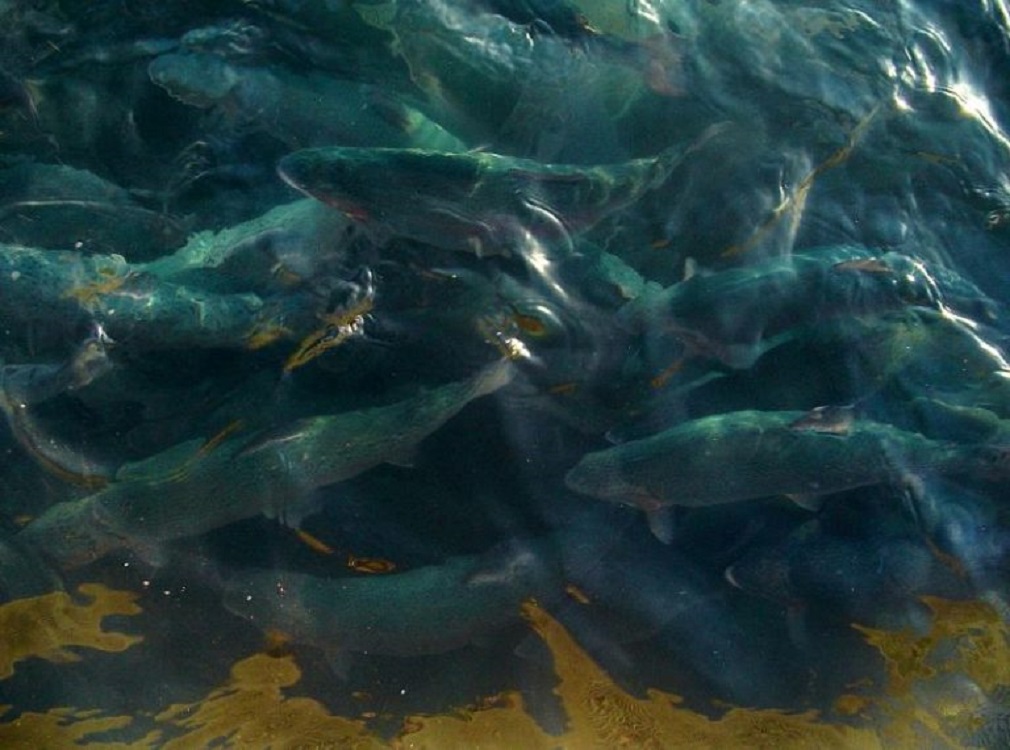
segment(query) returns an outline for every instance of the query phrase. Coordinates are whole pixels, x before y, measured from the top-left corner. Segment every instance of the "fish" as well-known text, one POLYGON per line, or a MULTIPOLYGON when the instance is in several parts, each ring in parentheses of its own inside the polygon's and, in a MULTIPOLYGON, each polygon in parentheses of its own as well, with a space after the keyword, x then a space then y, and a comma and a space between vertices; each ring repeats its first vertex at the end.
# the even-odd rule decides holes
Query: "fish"
POLYGON ((749 369, 763 354, 789 340, 790 335, 801 327, 851 316, 876 315, 916 307, 939 309, 948 289, 953 289, 952 301, 974 309, 964 289, 922 262, 895 252, 879 255, 859 246, 833 246, 802 254, 774 258, 706 275, 698 274, 661 291, 643 294, 624 307, 617 315, 630 330, 667 332, 687 344, 697 355, 709 357, 735 369, 749 369))
POLYGON ((540 18, 530 27, 519 19, 532 16, 512 2, 493 4, 513 7, 503 15, 482 3, 449 4, 442 0, 399 0, 395 3, 354 2, 353 7, 365 22, 393 36, 389 46, 408 68, 413 82, 427 97, 426 106, 438 119, 473 143, 490 143, 496 151, 536 156, 545 160, 597 158, 626 152, 629 143, 669 144, 669 131, 690 128, 674 115, 663 129, 650 126, 650 119, 677 110, 663 105, 685 93, 684 42, 656 17, 607 11, 608 15, 635 16, 632 34, 598 33, 580 25, 576 8, 562 17, 560 3, 551 2, 552 12, 545 18, 543 5, 532 12, 540 18))
POLYGON ((521 620, 521 602, 533 597, 544 602, 558 595, 562 589, 556 566, 548 547, 537 541, 505 544, 480 555, 453 556, 440 563, 386 575, 327 578, 289 571, 263 570, 238 573, 225 583, 224 608, 264 630, 275 629, 287 633, 293 641, 321 648, 337 664, 342 653, 364 653, 407 657, 443 653, 468 645, 521 620))
POLYGON ((579 297, 600 308, 615 311, 631 300, 648 291, 658 291, 659 285, 655 282, 646 280, 639 272, 620 257, 584 241, 577 243, 577 252, 557 268, 557 275, 562 285, 567 289, 577 292, 579 297))
POLYGON ((796 429, 795 425, 810 418, 808 413, 793 411, 769 412, 746 410, 693 419, 654 435, 586 454, 566 475, 565 484, 576 492, 608 501, 638 507, 651 514, 671 506, 700 507, 786 494, 799 499, 900 480, 903 476, 915 472, 1001 474, 1006 471, 1006 449, 998 445, 956 444, 931 440, 920 435, 866 419, 854 419, 846 432, 796 429))
POLYGON ((605 615, 607 625, 603 627, 603 617, 597 617, 599 627, 612 639, 625 643, 650 638, 676 620, 688 619, 718 596, 717 581, 705 574, 698 563, 676 549, 650 543, 647 533, 635 526, 623 530, 606 515, 593 524, 562 530, 557 536, 566 582, 566 594, 588 610, 582 618, 588 621, 595 615, 605 615))
POLYGON ((465 150, 465 145, 452 134, 391 93, 370 84, 346 80, 318 72, 302 74, 276 66, 270 68, 232 63, 216 55, 197 52, 163 54, 149 64, 150 79, 183 103, 200 108, 219 108, 240 122, 260 128, 294 149, 333 143, 353 143, 361 146, 426 147, 450 151, 465 150))
POLYGON ((962 319, 942 312, 918 309, 916 313, 921 331, 908 351, 902 368, 893 378, 905 392, 927 394, 956 405, 989 409, 1003 419, 1010 417, 1010 368, 999 336, 993 336, 962 319))
POLYGON ((327 258, 343 256, 348 239, 349 221, 308 197, 294 202, 278 206, 248 221, 216 231, 207 230, 194 234, 179 251, 147 263, 133 265, 136 270, 152 274, 167 282, 219 292, 251 292, 264 296, 281 292, 290 293, 292 287, 317 275, 327 258))
POLYGON ((293 523, 312 490, 348 479, 383 463, 406 463, 416 446, 474 400, 505 386, 512 378, 512 367, 506 362, 493 362, 466 380, 452 382, 387 405, 343 413, 305 418, 249 438, 240 435, 226 440, 207 453, 204 439, 195 439, 118 470, 117 480, 101 491, 81 499, 53 505, 19 532, 20 537, 64 569, 76 568, 118 549, 133 549, 143 555, 157 556, 163 545, 177 539, 199 535, 234 522, 262 514, 293 523))
POLYGON ((319 316, 323 325, 304 339, 284 363, 282 371, 286 374, 316 358, 324 352, 337 347, 354 337, 363 335, 365 317, 374 307, 375 290, 372 274, 369 269, 364 269, 361 286, 355 289, 346 303, 332 312, 319 316))
POLYGON ((168 282, 117 255, 89 255, 69 250, 43 250, 0 243, 0 314, 20 324, 40 324, 45 331, 68 331, 97 323, 126 351, 174 348, 220 348, 247 349, 251 337, 267 325, 283 318, 291 338, 299 338, 317 327, 318 298, 302 294, 275 295, 265 299, 254 293, 220 293, 185 284, 168 282))
POLYGON ((0 383, 6 398, 23 407, 39 404, 61 394, 74 391, 84 387, 111 371, 113 365, 108 355, 108 349, 114 343, 101 325, 96 325, 93 331, 74 351, 66 361, 53 365, 28 364, 0 366, 0 383))
POLYGON ((34 99, 28 86, 23 82, 5 71, 0 70, 0 113, 5 113, 9 111, 20 111, 26 114, 34 124, 38 127, 38 113, 34 99))
POLYGON ((106 485, 113 471, 103 462, 83 454, 80 447, 67 444, 65 440, 53 435, 39 423, 32 411, 32 407, 54 398, 83 388, 112 370, 113 364, 108 355, 108 347, 114 343, 100 325, 96 325, 92 334, 80 344, 64 362, 56 364, 25 364, 0 366, 0 410, 15 440, 30 458, 48 473, 68 483, 94 490, 106 485))
POLYGON ((1010 532, 1000 520, 1002 499, 972 486, 970 481, 966 482, 940 477, 930 477, 909 487, 908 492, 917 527, 935 555, 951 569, 969 578, 979 588, 1005 592, 1005 572, 1007 561, 1010 557, 1010 532))
POLYGON ((184 223, 166 214, 139 205, 128 191, 90 172, 63 165, 41 164, 28 162, 5 168, 0 174, 0 236, 6 242, 38 248, 62 249, 72 243, 78 249, 90 252, 123 252, 132 260, 155 257, 184 244, 187 232, 184 223))
POLYGON ((475 254, 481 257, 522 255, 534 243, 570 244, 572 235, 586 231, 607 216, 629 206, 665 181, 686 155, 719 130, 713 126, 694 143, 673 146, 657 156, 608 165, 550 164, 488 152, 450 153, 419 149, 333 147, 301 150, 282 158, 277 173, 292 187, 327 204, 367 227, 389 236, 409 238, 433 246, 475 254))
POLYGON ((904 531, 883 529, 851 536, 833 533, 817 518, 803 523, 784 538, 751 548, 725 570, 725 578, 733 587, 790 606, 822 609, 834 617, 846 620, 877 621, 886 607, 901 603, 912 606, 919 596, 927 594, 961 598, 972 595, 971 586, 933 553, 921 538, 904 531))

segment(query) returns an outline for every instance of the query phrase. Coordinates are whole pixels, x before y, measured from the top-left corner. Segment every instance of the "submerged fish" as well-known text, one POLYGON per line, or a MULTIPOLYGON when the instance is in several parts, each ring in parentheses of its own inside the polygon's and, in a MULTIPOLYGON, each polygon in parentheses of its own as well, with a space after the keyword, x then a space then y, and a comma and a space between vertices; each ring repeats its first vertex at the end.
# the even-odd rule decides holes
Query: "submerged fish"
POLYGON ((104 486, 107 482, 110 471, 106 466, 83 455, 79 447, 69 445, 41 426, 32 413, 31 407, 56 397, 82 388, 109 372, 113 366, 106 349, 112 342, 101 326, 96 326, 94 333, 81 343, 65 362, 57 364, 25 364, 0 366, 0 410, 15 439, 30 458, 46 471, 64 481, 92 489, 104 486))
POLYGON ((299 504, 316 488, 343 481, 385 462, 404 462, 418 443, 462 410, 468 403, 505 385, 512 376, 508 363, 493 363, 468 380, 450 383, 396 403, 363 410, 303 419, 249 441, 241 436, 228 440, 208 453, 199 438, 120 469, 116 481, 102 491, 80 500, 55 505, 21 531, 19 536, 65 568, 85 564, 116 549, 129 547, 153 554, 162 543, 207 532, 224 525, 260 514, 298 518, 299 504))
POLYGON ((725 571, 726 581, 739 589, 789 605, 825 606, 825 611, 846 619, 875 617, 881 614, 882 606, 913 603, 915 598, 924 594, 962 597, 971 595, 970 585, 931 551, 923 541, 912 536, 881 531, 850 537, 829 533, 817 519, 805 523, 782 540, 751 549, 725 571))
POLYGON ((5 242, 37 248, 61 249, 70 245, 85 252, 122 253, 133 260, 158 256, 185 243, 186 227, 182 221, 138 204, 130 192, 90 172, 61 165, 21 163, 0 170, 0 236, 5 242))
POLYGON ((971 307, 968 301, 946 291, 964 292, 948 278, 919 261, 894 252, 878 256, 856 245, 823 248, 815 253, 777 257, 746 267, 735 268, 708 275, 697 274, 658 293, 644 294, 621 312, 622 317, 631 329, 669 332, 692 347, 696 351, 736 368, 750 368, 759 357, 799 327, 849 316, 879 314, 912 306, 935 308, 945 301, 971 307))
POLYGON ((108 356, 108 346, 114 343, 101 326, 96 326, 94 332, 78 346, 70 357, 63 363, 52 365, 0 365, 0 384, 6 397, 23 407, 43 402, 58 395, 85 387, 111 370, 113 366, 108 356))
POLYGON ((555 563, 541 544, 510 544, 479 556, 452 557, 440 564, 382 576, 328 578, 283 571, 262 571, 237 575, 225 586, 224 607, 264 629, 278 629, 294 640, 321 648, 334 658, 346 652, 407 656, 441 653, 455 649, 521 620, 520 607, 523 601, 532 597, 544 600, 561 590, 555 563))
POLYGON ((318 73, 299 74, 279 67, 270 68, 233 64, 215 55, 202 53, 164 54, 151 62, 149 72, 152 81, 184 103, 201 108, 218 107, 236 120, 262 129, 295 149, 331 143, 351 143, 363 146, 419 147, 457 150, 465 148, 464 144, 449 132, 392 94, 377 87, 318 73))
POLYGON ((346 218, 311 199, 304 198, 294 202, 277 206, 251 220, 216 231, 207 230, 194 234, 184 246, 174 253, 134 268, 170 282, 222 292, 252 292, 262 295, 291 291, 293 287, 318 273, 335 257, 343 257, 350 240, 349 223, 346 218))
POLYGON ((282 159, 278 168, 281 177, 295 188, 326 203, 375 230, 445 248, 483 255, 513 255, 535 240, 571 244, 571 235, 588 229, 605 217, 635 202, 664 182, 688 152, 716 131, 711 127, 695 144, 672 147, 655 157, 602 166, 550 164, 484 152, 450 153, 412 149, 334 147, 302 150, 282 159))
POLYGON ((630 144, 670 144, 670 138, 692 126, 683 109, 664 105, 684 93, 686 78, 682 56, 684 44, 658 16, 613 8, 604 13, 634 19, 626 35, 592 31, 578 20, 582 10, 552 1, 523 9, 514 1, 447 2, 443 0, 397 0, 393 2, 354 2, 353 7, 367 23, 392 35, 389 46, 408 68, 413 82, 427 97, 426 106, 441 120, 473 142, 492 144, 496 150, 561 160, 607 159, 609 154, 626 153, 630 144), (523 22, 536 16, 533 26, 523 22))
POLYGON ((897 480, 907 473, 930 472, 943 474, 1006 471, 1006 448, 982 445, 958 445, 935 441, 882 423, 854 419, 845 431, 797 429, 810 415, 794 411, 777 412, 739 411, 689 421, 652 436, 588 454, 566 475, 566 484, 577 492, 613 502, 635 505, 650 513, 672 505, 698 507, 784 494, 801 499, 897 480))

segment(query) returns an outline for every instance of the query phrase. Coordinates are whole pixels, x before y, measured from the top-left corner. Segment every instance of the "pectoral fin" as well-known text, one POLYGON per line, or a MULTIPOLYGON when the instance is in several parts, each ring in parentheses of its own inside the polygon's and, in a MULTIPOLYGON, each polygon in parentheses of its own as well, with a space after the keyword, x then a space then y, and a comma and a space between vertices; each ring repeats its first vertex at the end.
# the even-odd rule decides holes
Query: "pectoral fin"
POLYGON ((823 504, 823 495, 808 493, 787 493, 786 496, 797 505, 804 509, 815 513, 819 512, 823 504))
POLYGON ((650 531, 661 543, 669 545, 673 539, 675 531, 675 526, 674 509, 671 507, 662 507, 652 510, 646 511, 646 515, 650 531))

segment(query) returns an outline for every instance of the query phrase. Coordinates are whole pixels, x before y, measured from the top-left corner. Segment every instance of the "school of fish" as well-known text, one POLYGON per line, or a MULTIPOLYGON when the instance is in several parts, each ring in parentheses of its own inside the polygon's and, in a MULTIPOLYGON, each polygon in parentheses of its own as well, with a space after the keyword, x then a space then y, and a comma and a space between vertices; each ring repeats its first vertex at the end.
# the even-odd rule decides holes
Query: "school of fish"
POLYGON ((833 669, 826 652, 844 653, 849 622, 916 627, 925 595, 994 601, 1010 616, 1010 383, 1005 175, 1007 143, 998 121, 968 107, 957 65, 939 66, 948 80, 924 84, 917 63, 953 50, 907 30, 947 21, 944 11, 763 2, 607 3, 585 0, 354 0, 345 3, 245 0, 138 4, 130 14, 83 3, 0 4, 9 39, 0 43, 0 409, 7 427, 0 481, 0 600, 18 599, 135 568, 150 578, 185 579, 250 638, 275 632, 322 655, 342 680, 382 657, 438 659, 499 638, 526 659, 522 603, 534 598, 619 679, 646 687, 669 677, 696 699, 806 709, 855 675, 833 669))

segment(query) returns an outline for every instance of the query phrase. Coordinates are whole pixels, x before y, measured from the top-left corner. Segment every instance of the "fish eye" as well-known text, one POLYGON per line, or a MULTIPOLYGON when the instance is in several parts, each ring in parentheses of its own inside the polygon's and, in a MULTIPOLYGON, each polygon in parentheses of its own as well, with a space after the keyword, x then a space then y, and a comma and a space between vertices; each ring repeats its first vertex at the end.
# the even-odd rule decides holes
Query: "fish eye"
POLYGON ((512 304, 512 318, 516 326, 523 335, 539 343, 554 345, 566 342, 570 336, 569 327, 552 307, 543 302, 538 301, 532 302, 527 301, 512 304))

